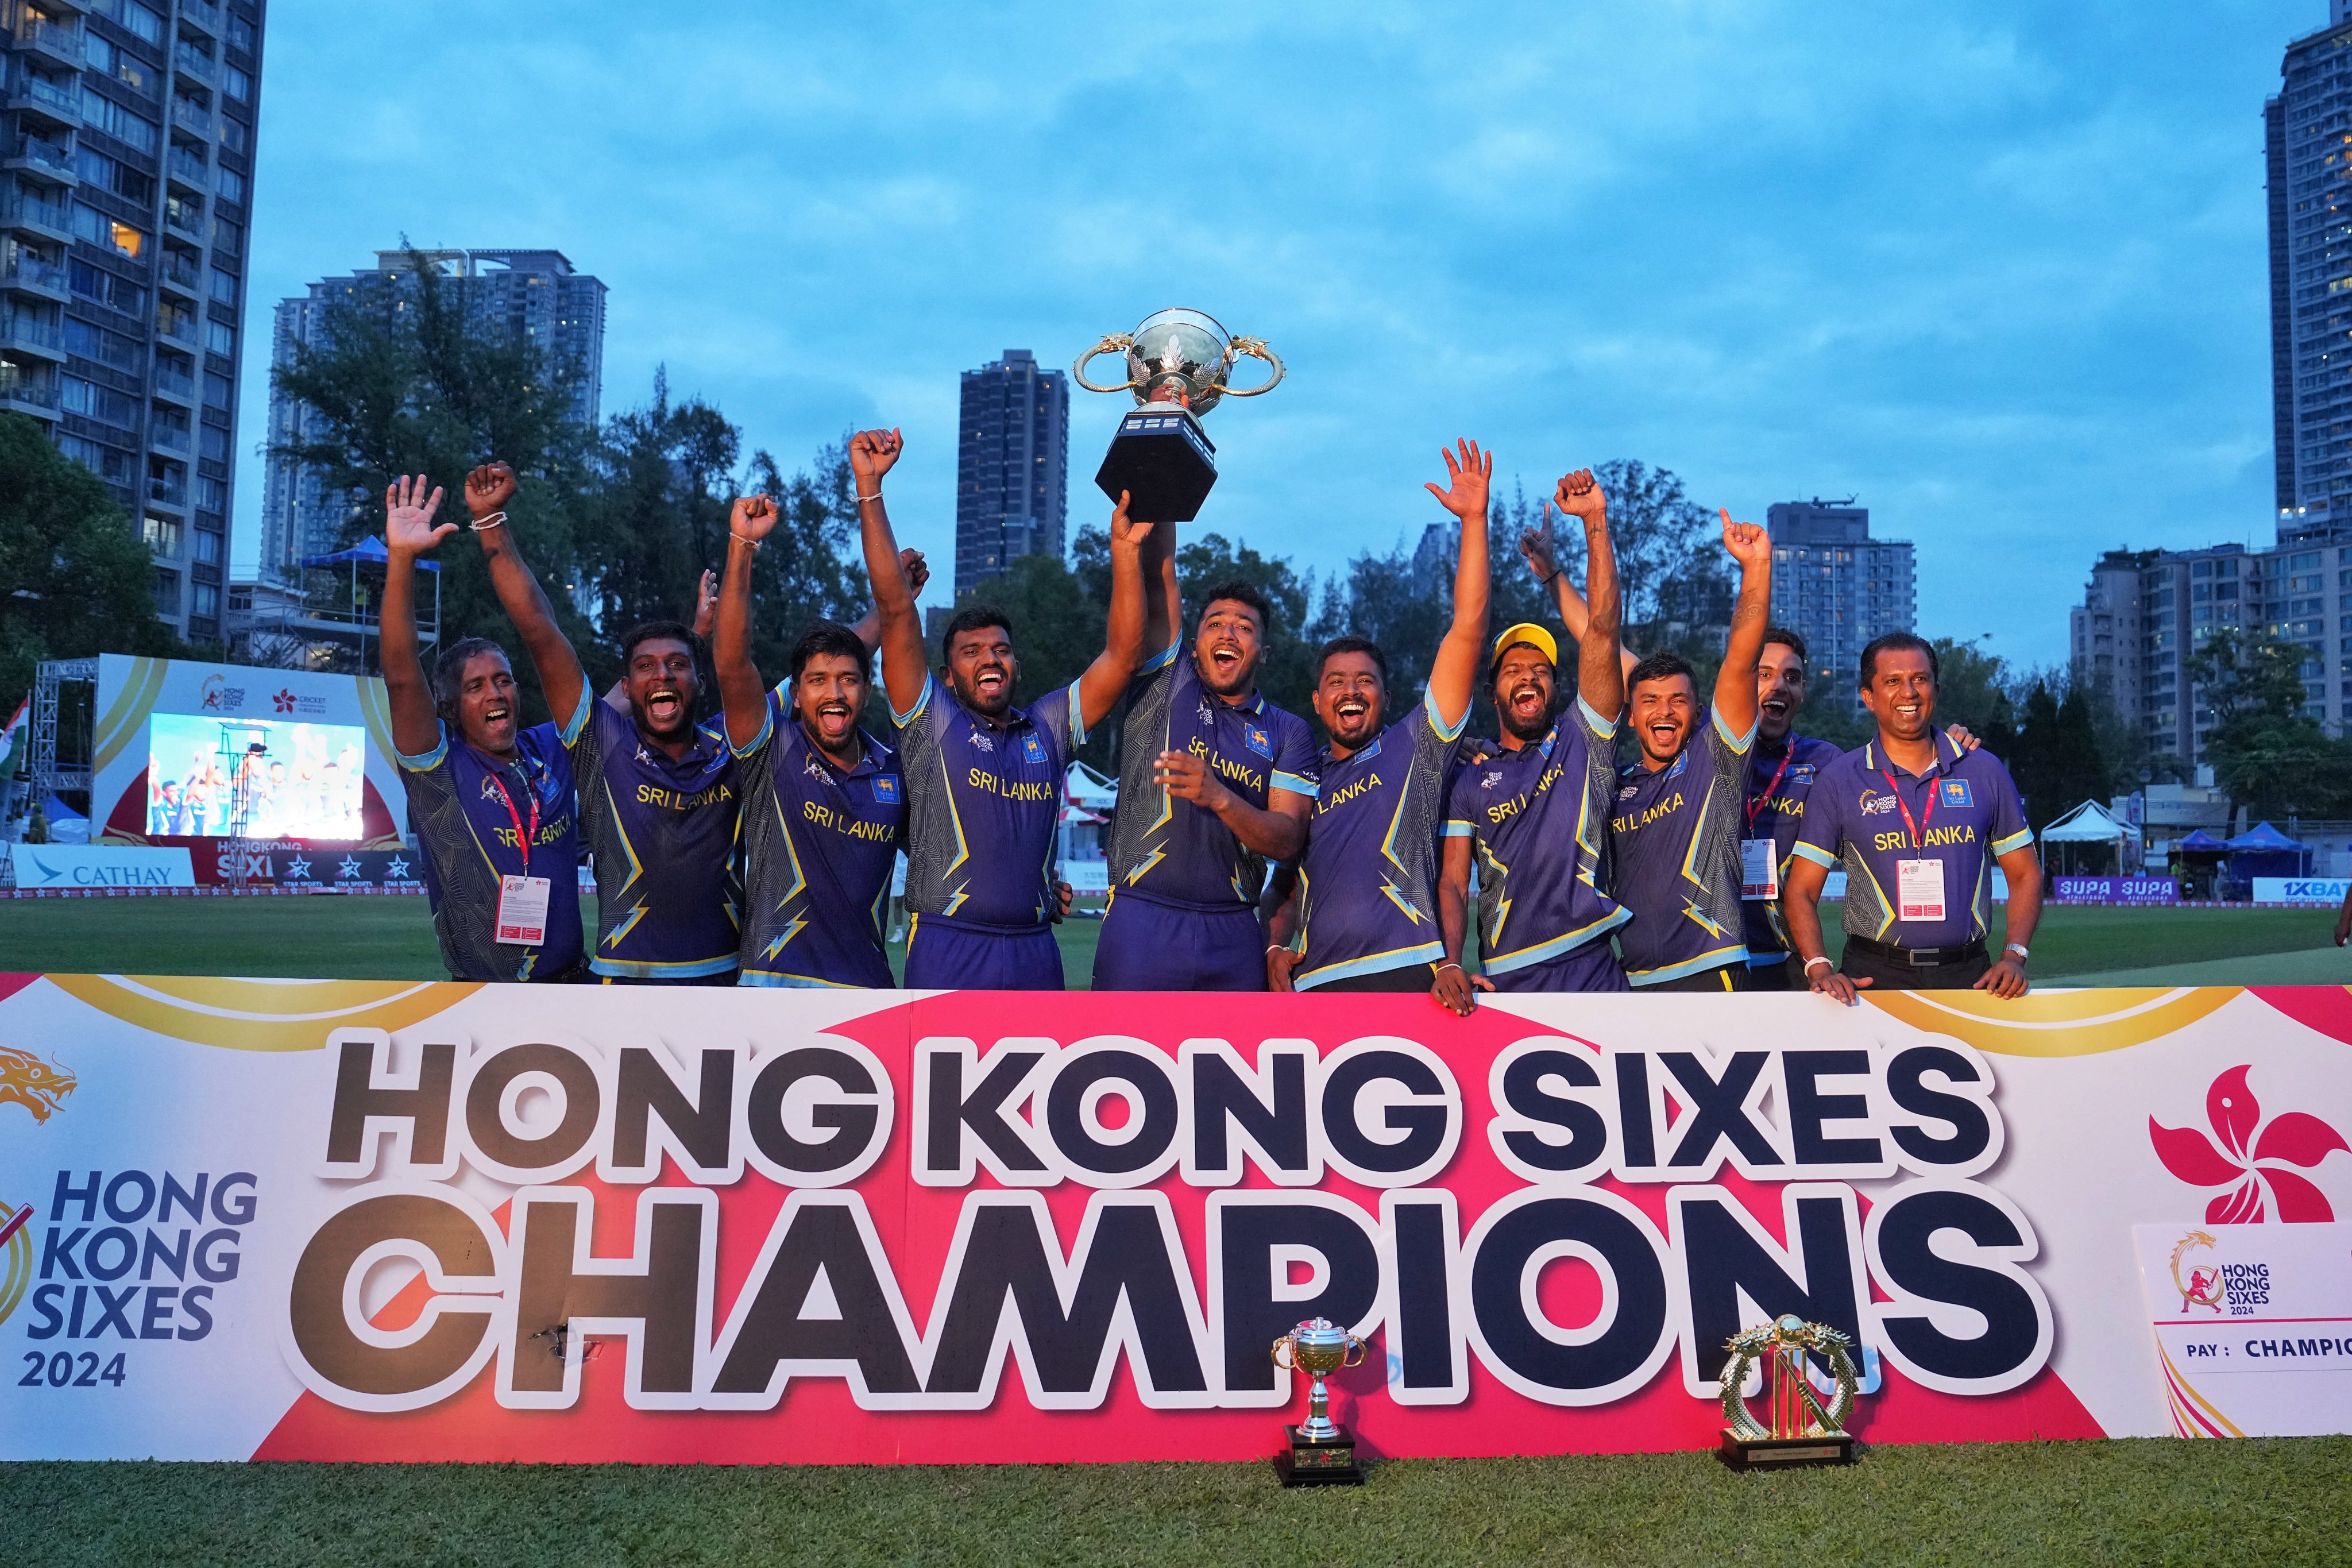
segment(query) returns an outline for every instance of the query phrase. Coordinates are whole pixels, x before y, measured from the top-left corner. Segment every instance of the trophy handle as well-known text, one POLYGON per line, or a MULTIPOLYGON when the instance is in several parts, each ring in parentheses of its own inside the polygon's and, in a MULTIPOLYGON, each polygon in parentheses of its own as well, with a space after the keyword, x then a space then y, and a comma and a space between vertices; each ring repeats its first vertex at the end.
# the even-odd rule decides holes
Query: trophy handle
POLYGON ((1362 1364, 1369 1353, 1368 1342, 1359 1338, 1350 1337, 1343 1355, 1341 1365, 1343 1370, 1362 1364), (1354 1359, 1346 1359, 1351 1354, 1354 1359))
POLYGON ((1100 385, 1088 381, 1085 374, 1085 368, 1093 358, 1108 353, 1122 353, 1132 345, 1132 337, 1128 334, 1111 334, 1104 337, 1096 346, 1086 353, 1073 364, 1071 375, 1079 386, 1091 392, 1111 394, 1132 390, 1141 384, 1130 379, 1117 385, 1100 385))
POLYGON ((1255 357, 1269 365, 1271 373, 1269 378, 1256 386, 1246 388, 1225 385, 1221 390, 1223 396, 1249 397, 1262 395, 1274 389, 1284 379, 1286 369, 1280 358, 1263 340, 1244 337, 1234 337, 1229 343, 1225 357, 1228 367, 1240 356, 1255 357))
POLYGON ((1274 1341, 1271 1352, 1272 1359, 1276 1367, 1285 1370, 1296 1370, 1294 1363, 1286 1358, 1285 1353, 1292 1342, 1286 1336, 1274 1341))

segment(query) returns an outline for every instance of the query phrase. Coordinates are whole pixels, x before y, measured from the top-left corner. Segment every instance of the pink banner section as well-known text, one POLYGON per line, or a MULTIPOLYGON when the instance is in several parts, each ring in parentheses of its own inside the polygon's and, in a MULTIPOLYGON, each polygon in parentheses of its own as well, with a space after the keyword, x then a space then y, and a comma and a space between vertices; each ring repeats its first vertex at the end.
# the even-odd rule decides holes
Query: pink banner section
POLYGON ((1273 1365, 1272 1342, 1301 1319, 1326 1316, 1371 1341, 1366 1363, 1334 1378, 1334 1414, 1373 1457, 1629 1451, 1713 1447, 1727 1339, 1788 1311, 1849 1334, 1864 1383, 1856 1435, 1881 1443, 2170 1431, 2175 1392, 2143 1310, 2131 1226, 2205 1224, 2217 1202, 2250 1224, 2325 1218, 2352 1199, 2352 1063, 2346 994, 2297 994, 2288 1013, 2232 989, 1886 998, 1850 1010, 1811 996, 1507 998, 1459 1021, 1420 998, 727 993, 55 977, 20 982, 0 1005, 0 1038, 22 1045, 1 1095, 0 1218, 0 1340, 44 1415, 0 1435, 7 1458, 125 1454, 320 1459, 929 1463, 1260 1458, 1303 1411, 1305 1384, 1273 1365), (2219 1096, 2298 1108, 2281 1131, 2207 1105, 2219 1096))

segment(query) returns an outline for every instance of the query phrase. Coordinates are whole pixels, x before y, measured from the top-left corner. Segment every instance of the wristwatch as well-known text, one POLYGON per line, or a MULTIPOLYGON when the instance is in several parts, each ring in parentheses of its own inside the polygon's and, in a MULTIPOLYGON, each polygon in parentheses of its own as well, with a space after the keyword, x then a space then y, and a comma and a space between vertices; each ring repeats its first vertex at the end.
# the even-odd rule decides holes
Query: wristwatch
POLYGON ((2027 959, 2030 955, 2029 950, 2025 945, 2014 942, 2008 942, 2002 950, 2004 956, 2013 953, 2021 961, 2027 959))

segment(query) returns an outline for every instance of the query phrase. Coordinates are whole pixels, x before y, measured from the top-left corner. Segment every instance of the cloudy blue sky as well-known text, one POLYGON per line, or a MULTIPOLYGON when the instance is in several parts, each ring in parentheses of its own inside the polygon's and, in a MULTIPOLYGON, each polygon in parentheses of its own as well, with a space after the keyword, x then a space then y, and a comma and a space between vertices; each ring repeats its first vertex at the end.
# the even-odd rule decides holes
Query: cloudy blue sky
MULTIPOLYGON (((1197 304, 1285 353, 1292 378, 1276 395, 1212 415, 1223 477, 1202 522, 1323 569, 1422 528, 1440 441, 1469 433, 1536 491, 1564 468, 1625 455, 1674 468, 1699 500, 1758 519, 1773 500, 1859 493, 1879 533, 1917 542, 1923 631, 1975 637, 2027 663, 2063 658, 2068 607, 2098 549, 2271 537, 2267 297, 2260 110, 2286 39, 2326 23, 2325 0, 1892 6, 1832 0, 1422 7, 1389 4, 903 6, 418 2, 276 5, 268 21, 251 290, 256 308, 394 244, 558 247, 611 285, 605 409, 643 399, 657 363, 790 463, 854 424, 897 423, 909 438, 893 510, 910 542, 950 551, 957 372, 1019 345, 1055 363, 1162 304, 1197 304)), ((1102 510, 1089 480, 1118 403, 1079 393, 1073 413, 1073 521, 1102 510)), ((253 333, 242 429, 249 445, 264 430, 266 332, 253 333)), ((237 550, 254 554, 260 464, 239 473, 237 550)))

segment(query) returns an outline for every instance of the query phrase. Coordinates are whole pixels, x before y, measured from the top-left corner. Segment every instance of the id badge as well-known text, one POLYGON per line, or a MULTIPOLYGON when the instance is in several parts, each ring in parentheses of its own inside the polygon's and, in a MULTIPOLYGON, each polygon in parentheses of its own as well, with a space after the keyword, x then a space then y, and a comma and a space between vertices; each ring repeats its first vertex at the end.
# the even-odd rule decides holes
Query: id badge
POLYGON ((1897 862, 1897 893, 1898 919, 1908 921, 1938 922, 1946 921, 1945 864, 1939 859, 1904 859, 1897 862))
POLYGON ((551 879, 520 876, 502 876, 497 920, 497 941, 502 944, 541 945, 544 941, 551 886, 551 879))
POLYGON ((1776 847, 1774 839, 1742 839, 1740 847, 1744 900, 1774 900, 1780 896, 1776 847))

